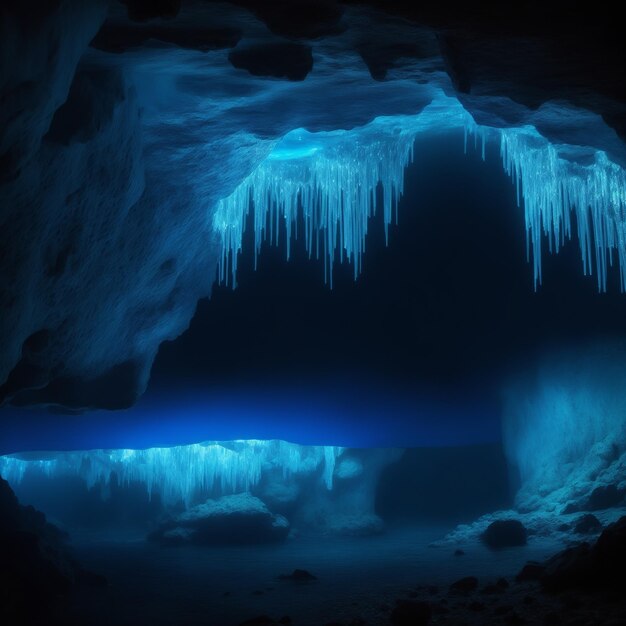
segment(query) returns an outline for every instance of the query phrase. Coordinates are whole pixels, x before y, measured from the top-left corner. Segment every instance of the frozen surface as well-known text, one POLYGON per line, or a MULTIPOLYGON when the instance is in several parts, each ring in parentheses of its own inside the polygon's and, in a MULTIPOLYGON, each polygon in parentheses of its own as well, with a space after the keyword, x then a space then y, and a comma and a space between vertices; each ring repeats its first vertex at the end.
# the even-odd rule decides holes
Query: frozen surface
POLYGON ((107 486, 114 471, 120 483, 141 482, 149 493, 158 492, 165 504, 174 504, 182 500, 188 506, 197 494, 215 492, 229 494, 248 491, 258 484, 263 474, 278 471, 286 483, 292 475, 314 474, 319 470, 319 479, 327 490, 332 489, 335 461, 344 449, 333 446, 301 446, 282 441, 245 440, 229 442, 210 442, 165 448, 75 451, 0 456, 0 474, 11 484, 18 487, 27 471, 41 473, 47 477, 77 476, 83 479, 89 488, 99 483, 107 486))

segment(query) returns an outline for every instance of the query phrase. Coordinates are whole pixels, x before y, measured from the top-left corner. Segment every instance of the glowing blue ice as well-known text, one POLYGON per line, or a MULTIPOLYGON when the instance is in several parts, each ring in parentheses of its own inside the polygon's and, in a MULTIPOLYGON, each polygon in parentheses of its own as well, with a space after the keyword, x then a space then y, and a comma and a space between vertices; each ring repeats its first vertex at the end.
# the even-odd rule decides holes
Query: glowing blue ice
POLYGON ((327 279, 332 283, 332 267, 335 261, 347 260, 353 264, 355 278, 360 271, 369 220, 375 213, 379 201, 377 189, 382 188, 383 222, 386 231, 392 220, 402 193, 405 168, 413 157, 413 145, 418 134, 440 129, 464 129, 466 149, 471 134, 476 148, 479 138, 483 160, 487 140, 499 141, 503 166, 516 185, 518 204, 524 204, 529 260, 532 252, 535 287, 542 281, 542 238, 547 237, 550 252, 556 252, 572 234, 572 212, 575 216, 584 274, 591 274, 595 266, 599 291, 606 290, 608 269, 616 256, 620 267, 622 290, 626 288, 626 172, 603 152, 577 146, 553 145, 531 126, 498 129, 478 125, 456 99, 439 95, 418 114, 379 117, 364 126, 347 130, 312 133, 300 128, 288 133, 273 150, 231 194, 219 201, 212 223, 221 240, 220 281, 227 280, 229 261, 233 286, 236 281, 237 260, 247 215, 253 211, 256 256, 264 239, 277 244, 282 220, 286 226, 286 251, 289 259, 292 236, 296 235, 299 215, 303 218, 305 244, 310 255, 324 256, 327 279))
POLYGON ((0 475, 13 485, 19 485, 27 471, 41 472, 48 477, 77 476, 84 479, 89 489, 99 483, 108 484, 114 471, 120 483, 141 482, 150 494, 157 491, 165 503, 173 504, 182 500, 188 505, 197 494, 217 490, 222 494, 230 494, 249 490, 258 484, 263 472, 276 469, 286 478, 294 474, 311 474, 321 469, 321 478, 328 489, 332 489, 335 461, 344 449, 336 446, 302 446, 282 441, 243 440, 230 442, 212 442, 164 448, 75 451, 38 454, 34 453, 2 456, 0 460, 0 475))
POLYGON ((548 240, 550 251, 558 252, 566 237, 571 239, 572 229, 571 213, 575 215, 584 274, 592 274, 594 260, 599 291, 606 290, 607 272, 616 253, 619 264, 622 290, 626 290, 626 172, 610 160, 604 152, 561 146, 562 151, 573 157, 589 157, 586 164, 560 156, 559 150, 544 139, 532 128, 501 130, 501 151, 504 167, 516 184, 518 200, 523 197, 528 238, 532 246, 535 284, 541 283, 541 239, 544 234, 548 240))
POLYGON ((611 485, 626 489, 626 390, 624 386, 626 367, 624 345, 618 342, 598 345, 545 358, 539 369, 511 386, 505 395, 504 426, 504 443, 509 460, 519 471, 521 488, 517 496, 518 505, 525 510, 539 508, 560 510, 567 504, 591 493, 595 487, 611 485))
POLYGON ((367 125, 350 130, 310 133, 303 129, 291 131, 276 145, 270 154, 230 195, 219 202, 214 217, 214 229, 220 234, 222 245, 220 280, 226 280, 229 258, 233 285, 236 281, 237 257, 241 249, 243 231, 247 215, 253 210, 256 255, 259 251, 263 240, 269 235, 270 242, 278 242, 281 219, 286 223, 286 251, 289 259, 292 235, 297 235, 298 215, 303 217, 305 245, 310 255, 323 256, 326 262, 326 278, 332 283, 332 267, 337 258, 341 263, 345 259, 353 264, 355 277, 359 274, 369 220, 376 212, 378 202, 377 187, 381 187, 384 226, 386 230, 397 210, 397 203, 403 191, 404 170, 413 157, 413 147, 416 135, 436 128, 444 121, 450 127, 462 128, 472 120, 456 100, 442 97, 435 100, 418 115, 406 116, 378 117, 367 125))

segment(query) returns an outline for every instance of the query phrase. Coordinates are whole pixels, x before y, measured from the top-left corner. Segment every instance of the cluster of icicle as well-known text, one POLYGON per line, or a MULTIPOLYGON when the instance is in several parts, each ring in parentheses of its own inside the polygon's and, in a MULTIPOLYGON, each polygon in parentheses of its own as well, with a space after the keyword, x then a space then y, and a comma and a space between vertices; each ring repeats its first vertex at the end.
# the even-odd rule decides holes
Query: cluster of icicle
POLYGON ((523 196, 527 236, 532 249, 535 285, 540 284, 542 279, 541 242, 545 234, 550 252, 557 252, 567 238, 572 238, 572 212, 576 219, 577 232, 585 275, 592 274, 594 261, 599 291, 606 291, 608 268, 613 265, 615 255, 619 265, 622 291, 626 290, 626 172, 618 165, 610 161, 605 152, 595 151, 591 163, 583 164, 563 159, 554 146, 540 137, 534 129, 509 129, 501 131, 501 155, 505 169, 516 183, 518 204, 523 196))
MULTIPOLYGON (((381 184, 383 216, 386 229, 391 222, 403 189, 404 169, 412 158, 414 134, 394 125, 393 139, 385 133, 393 133, 387 123, 379 121, 371 123, 380 127, 381 133, 371 132, 367 141, 358 141, 358 135, 347 133, 324 133, 324 146, 302 158, 277 158, 272 155, 226 198, 220 201, 213 222, 222 237, 222 257, 220 265, 220 280, 225 281, 229 257, 232 281, 236 283, 237 255, 241 249, 243 232, 247 216, 252 209, 254 214, 255 256, 259 253, 262 242, 266 236, 273 244, 278 242, 282 219, 286 227, 286 246, 289 259, 292 236, 298 237, 298 217, 302 216, 303 236, 309 256, 325 259, 325 278, 332 284, 332 268, 337 256, 339 261, 347 260, 353 264, 355 277, 359 274, 369 220, 375 213, 378 202, 377 187, 381 184)), ((299 129, 296 136, 308 142, 311 134, 299 129)), ((288 141, 298 141, 293 136, 288 141)))
POLYGON ((0 457, 0 475, 12 484, 20 484, 27 471, 39 472, 49 477, 77 476, 85 480, 88 489, 97 484, 108 485, 114 471, 121 485, 140 481, 150 494, 158 492, 165 503, 173 504, 182 500, 189 506, 195 495, 217 490, 222 494, 231 494, 249 490, 259 483, 263 472, 277 468, 286 479, 292 474, 313 473, 321 467, 321 478, 331 490, 335 461, 344 449, 333 446, 302 446, 278 440, 263 441, 247 440, 230 442, 211 442, 163 448, 77 451, 49 453, 39 459, 29 455, 9 455, 0 457))
MULTIPOLYGON (((438 97, 418 115, 380 118, 361 128, 323 133, 312 133, 299 129, 287 135, 271 154, 230 195, 219 202, 214 215, 214 228, 221 238, 222 250, 219 277, 221 283, 229 278, 236 284, 237 258, 242 246, 243 232, 248 214, 253 213, 255 244, 255 259, 265 238, 277 244, 282 221, 286 226, 286 250, 289 258, 292 235, 297 236, 298 217, 302 217, 305 244, 309 254, 324 258, 326 279, 332 284, 333 262, 347 260, 353 264, 355 277, 359 274, 369 221, 382 197, 384 227, 386 231, 393 218, 402 192, 405 168, 412 161, 415 138, 419 133, 444 129, 464 129, 466 150, 468 135, 473 135, 475 145, 480 137, 483 160, 487 138, 499 139, 503 165, 517 187, 518 203, 524 202, 529 258, 532 251, 535 286, 542 282, 541 246, 544 235, 548 240, 550 251, 557 251, 572 232, 572 212, 575 216, 585 274, 591 274, 594 262, 600 291, 606 290, 607 272, 616 254, 619 262, 622 289, 626 291, 626 172, 603 152, 594 151, 592 162, 584 164, 561 156, 559 150, 532 128, 498 129, 477 125, 456 99, 438 97), (289 146, 300 143, 303 149, 285 150, 285 142, 289 146)), ((571 153, 579 148, 567 147, 571 153)))

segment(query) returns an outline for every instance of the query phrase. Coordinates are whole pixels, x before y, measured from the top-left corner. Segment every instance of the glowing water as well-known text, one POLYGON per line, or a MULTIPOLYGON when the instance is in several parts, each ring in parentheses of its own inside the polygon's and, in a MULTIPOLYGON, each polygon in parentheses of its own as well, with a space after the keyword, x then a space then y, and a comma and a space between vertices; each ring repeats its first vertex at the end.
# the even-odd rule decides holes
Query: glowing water
POLYGON ((107 486, 114 471, 117 475, 119 482, 123 484, 137 481, 144 484, 149 494, 157 491, 165 503, 174 504, 182 499, 188 506, 196 494, 218 489, 221 494, 230 494, 249 490, 258 484, 263 473, 274 469, 281 471, 284 478, 297 474, 311 474, 321 469, 321 479, 328 489, 332 489, 335 461, 344 449, 336 446, 302 446, 278 440, 268 441, 247 440, 228 442, 210 442, 165 448, 76 451, 36 454, 9 455, 0 457, 0 475, 13 485, 19 485, 27 471, 40 472, 49 477, 77 476, 85 480, 88 489, 100 482, 107 486))
POLYGON ((532 251, 535 286, 541 283, 542 237, 547 237, 550 251, 556 252, 572 232, 572 216, 574 212, 585 274, 590 274, 595 263, 599 291, 606 290, 608 268, 617 254, 621 274, 621 288, 626 289, 626 172, 603 152, 575 146, 552 145, 532 127, 496 129, 478 125, 456 99, 438 95, 419 115, 379 117, 367 125, 349 130, 312 133, 300 128, 287 134, 260 165, 227 197, 219 201, 212 223, 221 240, 220 281, 227 278, 229 259, 233 285, 236 281, 237 260, 247 215, 253 211, 256 256, 265 237, 277 243, 282 219, 285 223, 287 258, 290 254, 291 236, 297 236, 298 215, 303 217, 305 245, 310 255, 324 255, 327 279, 332 283, 332 267, 335 261, 347 260, 353 264, 355 278, 360 271, 369 219, 375 214, 378 202, 377 189, 381 186, 384 228, 387 232, 403 190, 404 170, 413 157, 413 144, 418 134, 441 129, 464 129, 466 150, 469 134, 480 140, 483 159, 487 139, 499 140, 503 166, 517 187, 518 204, 524 203, 529 259, 532 251))

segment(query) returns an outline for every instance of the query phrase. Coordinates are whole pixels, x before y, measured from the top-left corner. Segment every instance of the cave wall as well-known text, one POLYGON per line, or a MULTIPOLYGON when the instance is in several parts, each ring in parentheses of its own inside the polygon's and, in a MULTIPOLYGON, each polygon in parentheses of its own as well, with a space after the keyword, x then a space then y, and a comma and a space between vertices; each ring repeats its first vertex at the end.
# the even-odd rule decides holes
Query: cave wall
POLYGON ((144 390, 160 342, 177 337, 187 326, 199 297, 209 296, 221 250, 210 218, 217 202, 236 190, 286 133, 302 126, 314 132, 355 128, 379 116, 414 115, 431 102, 435 93, 457 98, 479 123, 501 128, 531 124, 555 144, 564 142, 604 151, 617 163, 624 163, 622 82, 616 70, 615 35, 608 16, 589 21, 566 15, 556 31, 525 10, 514 28, 497 9, 451 11, 449 7, 408 9, 396 3, 381 8, 377 2, 354 5, 311 1, 270 3, 123 2, 63 0, 55 3, 26 2, 2 7, 0 47, 1 92, 0 179, 0 300, 4 311, 0 323, 0 400, 17 404, 44 404, 71 410, 129 407, 144 390))

